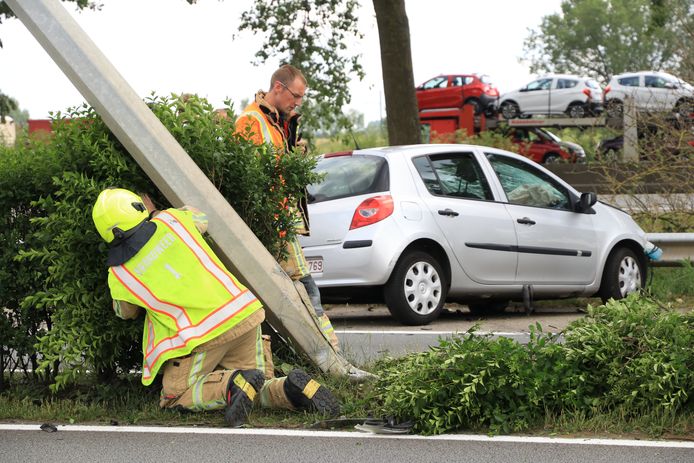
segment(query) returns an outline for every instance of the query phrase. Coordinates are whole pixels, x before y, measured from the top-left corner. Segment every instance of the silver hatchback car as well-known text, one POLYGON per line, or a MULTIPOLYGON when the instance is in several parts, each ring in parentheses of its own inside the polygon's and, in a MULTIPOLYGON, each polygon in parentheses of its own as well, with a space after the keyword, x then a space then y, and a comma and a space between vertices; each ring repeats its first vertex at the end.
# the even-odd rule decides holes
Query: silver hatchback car
POLYGON ((391 313, 404 324, 427 324, 439 316, 446 301, 465 302, 474 313, 504 310, 509 301, 600 295, 604 299, 624 297, 645 285, 648 260, 643 250, 647 244, 645 232, 625 212, 597 201, 595 193, 580 193, 546 169, 521 156, 498 149, 469 145, 417 145, 369 149, 321 156, 316 169, 325 175, 321 182, 308 187, 311 236, 301 238, 304 251, 317 284, 325 293, 359 294, 370 288, 383 297, 391 313))

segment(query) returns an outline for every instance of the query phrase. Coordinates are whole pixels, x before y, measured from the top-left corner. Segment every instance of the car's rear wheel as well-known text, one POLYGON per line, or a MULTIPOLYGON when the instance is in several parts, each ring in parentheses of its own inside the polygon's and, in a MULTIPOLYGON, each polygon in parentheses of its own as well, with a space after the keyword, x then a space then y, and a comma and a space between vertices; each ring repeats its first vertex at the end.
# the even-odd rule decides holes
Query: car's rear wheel
POLYGON ((518 117, 520 114, 520 110, 519 105, 513 102, 508 101, 501 104, 500 109, 502 116, 506 119, 512 119, 518 117))
POLYGON ((572 118, 581 118, 586 117, 587 113, 586 106, 582 103, 573 103, 568 106, 567 112, 568 116, 572 118))
POLYGON ((504 312, 508 305, 508 301, 487 301, 481 302, 467 304, 469 311, 474 315, 487 315, 500 314, 504 312))
POLYGON ((612 251, 606 263, 603 273, 599 294, 604 303, 611 298, 616 300, 621 299, 632 293, 639 291, 645 285, 646 271, 642 260, 640 260, 634 251, 628 248, 621 247, 612 251))
POLYGON ((473 107, 474 109, 474 114, 476 115, 481 113, 482 112, 482 108, 481 103, 477 98, 468 98, 464 103, 464 105, 469 105, 473 107))
POLYGON ((441 266, 435 258, 425 252, 413 251, 401 257, 384 289, 385 302, 392 315, 402 323, 408 325, 420 325, 427 324, 439 317, 443 309, 448 288, 447 278, 441 266))

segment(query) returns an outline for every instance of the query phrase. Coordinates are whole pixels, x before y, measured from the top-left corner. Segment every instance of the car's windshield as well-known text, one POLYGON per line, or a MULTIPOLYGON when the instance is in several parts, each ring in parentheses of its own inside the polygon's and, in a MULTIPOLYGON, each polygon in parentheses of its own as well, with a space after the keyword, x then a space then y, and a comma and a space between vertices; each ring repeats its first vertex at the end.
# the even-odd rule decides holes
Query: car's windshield
POLYGON ((348 156, 323 157, 319 160, 314 171, 319 174, 323 174, 323 181, 308 186, 308 203, 314 203, 346 197, 385 191, 389 189, 388 163, 384 158, 377 156, 348 156))

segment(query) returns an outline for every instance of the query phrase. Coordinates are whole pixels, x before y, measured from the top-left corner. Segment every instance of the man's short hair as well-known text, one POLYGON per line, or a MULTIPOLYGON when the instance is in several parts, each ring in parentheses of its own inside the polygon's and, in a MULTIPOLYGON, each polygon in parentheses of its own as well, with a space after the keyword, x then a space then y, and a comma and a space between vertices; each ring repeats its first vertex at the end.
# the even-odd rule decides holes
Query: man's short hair
POLYGON ((285 64, 278 69, 274 72, 271 78, 271 84, 270 88, 272 89, 277 81, 278 81, 285 85, 290 85, 296 78, 300 78, 303 82, 304 85, 307 85, 307 81, 302 72, 297 68, 289 64, 285 64))

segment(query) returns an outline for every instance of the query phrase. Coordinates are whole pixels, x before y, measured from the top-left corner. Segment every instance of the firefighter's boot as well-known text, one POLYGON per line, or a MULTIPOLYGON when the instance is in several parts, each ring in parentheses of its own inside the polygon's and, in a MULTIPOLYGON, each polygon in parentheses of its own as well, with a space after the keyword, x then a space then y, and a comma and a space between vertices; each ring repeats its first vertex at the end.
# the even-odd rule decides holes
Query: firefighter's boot
POLYGON ((339 414, 340 410, 340 406, 339 402, 329 389, 312 379, 308 374, 301 370, 295 369, 288 374, 284 383, 284 390, 287 397, 294 407, 301 410, 316 411, 327 416, 335 416, 339 414))
POLYGON ((227 387, 227 391, 226 395, 227 405, 225 413, 225 419, 228 425, 232 427, 239 427, 245 423, 253 405, 256 396, 263 386, 264 380, 264 374, 259 370, 244 370, 242 371, 237 371, 231 378, 227 387))

